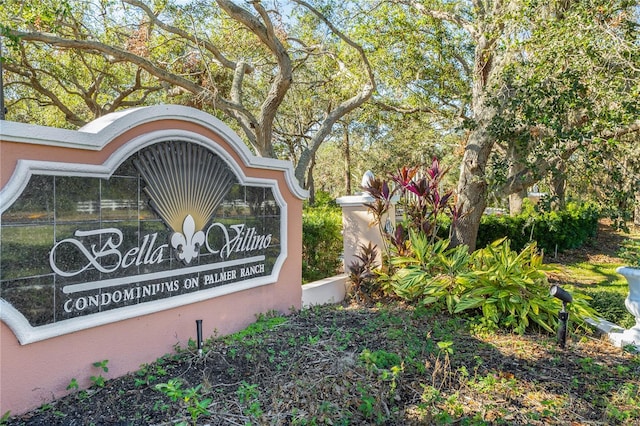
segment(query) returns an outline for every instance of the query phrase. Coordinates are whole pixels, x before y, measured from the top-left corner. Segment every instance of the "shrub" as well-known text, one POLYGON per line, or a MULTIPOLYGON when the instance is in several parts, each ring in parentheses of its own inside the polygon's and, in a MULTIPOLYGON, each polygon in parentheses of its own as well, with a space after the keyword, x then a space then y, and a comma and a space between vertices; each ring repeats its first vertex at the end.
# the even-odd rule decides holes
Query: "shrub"
POLYGON ((352 290, 357 300, 362 296, 366 297, 374 293, 376 289, 374 285, 376 275, 373 271, 380 266, 376 260, 378 253, 377 246, 369 242, 367 246, 361 244, 358 251, 355 255, 355 260, 350 263, 347 267, 350 280, 352 284, 352 290))
POLYGON ((459 246, 455 248, 449 248, 450 240, 439 240, 433 243, 424 233, 410 231, 410 237, 411 255, 393 257, 390 262, 396 269, 391 279, 394 290, 397 295, 408 300, 418 300, 425 305, 440 302, 445 304, 450 313, 452 314, 459 299, 460 288, 456 282, 456 275, 468 268, 469 262, 468 246, 459 246))
POLYGON ((305 201, 305 207, 311 207, 320 208, 324 207, 335 208, 339 208, 335 198, 332 197, 330 193, 326 191, 319 190, 315 192, 315 201, 313 205, 309 204, 308 200, 305 201))
POLYGON ((518 216, 498 215, 484 215, 481 219, 480 227, 478 231, 477 244, 478 248, 486 247, 494 241, 502 239, 506 237, 511 241, 512 248, 517 250, 525 247, 530 241, 531 236, 529 232, 531 226, 527 226, 527 219, 529 216, 523 214, 518 216))
MULTIPOLYGON (((561 302, 550 296, 548 280, 544 271, 550 269, 542 263, 542 256, 537 250, 535 243, 529 245, 519 252, 512 250, 508 239, 503 238, 469 255, 465 246, 449 248, 449 240, 441 240, 431 244, 424 234, 410 232, 411 255, 392 257, 391 264, 396 268, 391 280, 395 293, 402 298, 424 304, 442 304, 451 314, 470 310, 479 315, 480 328, 488 330, 509 329, 521 334, 534 325, 553 333, 557 325, 561 302)), ((584 324, 584 319, 599 316, 588 304, 589 297, 572 291, 575 300, 568 308, 577 323, 584 324)))
POLYGON ((505 237, 510 238, 513 249, 521 250, 532 241, 536 241, 538 248, 548 252, 563 251, 569 249, 580 247, 596 234, 598 223, 599 211, 596 205, 592 203, 579 204, 575 203, 568 203, 566 208, 560 211, 542 212, 527 208, 522 214, 514 216, 502 215, 486 215, 482 218, 478 234, 477 247, 484 247, 496 240, 505 237))
POLYGON ((622 242, 619 252, 618 250, 618 256, 626 262, 627 266, 636 268, 640 268, 640 241, 631 239, 627 239, 622 242))
MULTIPOLYGON (((556 328, 561 302, 550 295, 548 283, 538 246, 530 240, 540 239, 542 246, 550 250, 576 247, 595 234, 598 216, 596 206, 571 204, 564 212, 545 213, 530 211, 514 218, 507 216, 485 216, 480 235, 486 240, 478 242, 481 249, 469 255, 467 246, 450 247, 450 240, 443 236, 443 228, 448 224, 455 225, 460 216, 453 203, 453 192, 439 189, 445 172, 435 158, 429 168, 424 169, 404 167, 391 177, 391 182, 374 178, 366 189, 374 199, 368 206, 384 238, 386 259, 381 270, 377 272, 379 289, 389 288, 399 297, 424 304, 440 304, 451 313, 470 311, 480 314, 480 326, 492 330, 504 327, 523 334, 527 328, 535 325, 550 332, 556 328), (384 218, 389 211, 393 198, 399 196, 398 206, 403 213, 403 220, 395 228, 389 227, 384 218)), ((576 293, 569 309, 577 322, 584 323, 584 319, 598 316, 588 304, 586 296, 576 293)), ((352 266, 354 271, 366 271, 362 257, 360 270, 357 263, 352 266)))
POLYGON ((457 281, 465 289, 456 307, 455 312, 478 308, 482 311, 483 325, 490 329, 507 328, 523 334, 532 322, 552 333, 555 327, 559 305, 549 294, 549 288, 542 261, 542 256, 537 252, 535 243, 528 246, 519 253, 511 249, 509 240, 503 238, 473 253, 471 257, 471 267, 469 271, 458 276, 457 281))
MULTIPOLYGON (((542 263, 542 256, 537 250, 535 243, 529 245, 519 252, 512 250, 508 239, 503 238, 469 255, 464 246, 449 249, 447 239, 431 243, 421 233, 412 233, 410 238, 412 255, 392 258, 391 263, 398 268, 392 278, 396 294, 403 298, 427 304, 441 303, 452 313, 475 310, 479 315, 481 327, 488 330, 509 329, 522 334, 534 324, 550 332, 555 330, 561 305, 560 301, 550 296, 547 278, 544 271, 549 268, 542 263)), ((599 315, 585 303, 588 297, 576 293, 570 309, 578 323, 583 323, 585 318, 594 318, 599 315)))
MULTIPOLYGON (((443 180, 448 170, 441 167, 436 157, 428 166, 402 167, 396 172, 390 175, 388 180, 377 178, 372 179, 364 189, 375 199, 367 205, 383 238, 383 267, 378 271, 377 290, 387 292, 391 291, 406 299, 413 300, 421 298, 423 303, 430 303, 442 296, 452 312, 453 306, 453 296, 449 296, 448 286, 453 280, 453 272, 448 270, 453 266, 447 263, 452 261, 448 248, 450 241, 447 237, 451 226, 455 226, 459 214, 455 206, 453 190, 443 189, 443 180), (386 215, 397 200, 397 211, 402 214, 402 219, 393 227, 386 219, 386 215)), ((466 254, 468 247, 460 247, 452 251, 466 254)), ((354 270, 359 265, 355 264, 351 266, 354 270)))
POLYGON ((448 170, 441 168, 439 161, 435 157, 429 167, 404 167, 390 175, 390 181, 377 178, 372 179, 364 189, 374 198, 373 202, 366 205, 374 217, 374 223, 377 224, 385 242, 390 244, 384 248, 387 259, 391 254, 402 256, 408 248, 409 230, 420 232, 432 243, 443 238, 443 234, 448 235, 448 229, 456 223, 459 213, 456 209, 452 190, 442 191, 442 182, 448 170), (386 215, 397 198, 397 210, 402 213, 402 220, 393 230, 385 220, 386 215))
POLYGON ((304 283, 332 276, 338 272, 341 265, 341 257, 343 249, 342 230, 342 216, 339 208, 326 207, 308 208, 303 211, 303 251, 302 255, 303 261, 303 270, 302 275, 304 283))
POLYGON ((533 238, 537 241, 539 246, 547 251, 554 251, 556 247, 561 251, 579 247, 596 235, 599 215, 599 211, 596 205, 592 203, 579 204, 575 203, 568 203, 565 210, 542 213, 536 218, 535 227, 533 234, 533 238))
POLYGON ((583 291, 592 299, 590 303, 598 312, 603 318, 624 328, 631 328, 635 323, 635 318, 627 310, 625 306, 625 300, 627 293, 626 288, 618 290, 611 288, 594 288, 583 291))

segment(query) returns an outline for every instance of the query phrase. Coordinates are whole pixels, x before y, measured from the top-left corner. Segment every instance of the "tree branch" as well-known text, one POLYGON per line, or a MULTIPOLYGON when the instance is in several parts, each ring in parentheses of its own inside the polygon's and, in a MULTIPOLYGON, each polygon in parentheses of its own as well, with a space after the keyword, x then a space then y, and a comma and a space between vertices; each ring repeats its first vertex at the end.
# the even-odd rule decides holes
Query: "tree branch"
POLYGON ((259 2, 252 2, 253 6, 258 12, 264 23, 259 20, 247 10, 238 6, 230 0, 215 0, 218 4, 228 15, 248 28, 272 53, 275 57, 278 65, 278 69, 265 99, 261 105, 259 118, 254 130, 259 146, 258 154, 264 156, 273 156, 272 145, 273 120, 293 80, 293 74, 291 60, 287 51, 275 34, 273 26, 267 13, 259 2))
MULTIPOLYGON (((208 52, 210 52, 223 67, 234 70, 237 68, 237 63, 234 62, 225 57, 215 45, 205 39, 200 39, 195 35, 191 34, 184 30, 167 24, 159 19, 145 3, 137 0, 123 0, 124 2, 143 10, 149 18, 151 22, 168 32, 179 36, 199 46, 203 46, 208 52)), ((247 66, 245 72, 249 73, 253 71, 253 67, 247 66)))
POLYGON ((346 43, 357 51, 365 67, 368 77, 370 85, 370 89, 371 95, 375 90, 376 86, 375 77, 370 63, 366 54, 361 46, 352 40, 339 30, 321 13, 304 0, 292 0, 296 3, 305 7, 309 10, 327 25, 331 30, 335 34, 346 43))
POLYGON ((567 161, 574 153, 588 142, 600 139, 606 140, 623 136, 640 131, 640 119, 626 126, 606 131, 590 139, 586 139, 568 144, 562 153, 554 157, 541 159, 532 166, 511 177, 502 185, 496 189, 497 194, 507 195, 517 192, 532 185, 539 180, 538 176, 546 174, 554 168, 561 162, 567 161))
POLYGON ((335 34, 342 40, 357 51, 364 65, 368 80, 363 86, 361 92, 342 102, 334 109, 328 113, 311 139, 311 145, 309 149, 304 151, 301 155, 295 171, 295 175, 300 183, 304 183, 304 175, 307 170, 309 164, 318 148, 331 131, 332 127, 339 119, 360 106, 370 98, 376 89, 376 83, 373 71, 367 56, 363 48, 339 30, 320 12, 304 0, 292 0, 296 3, 306 8, 319 18, 335 34))
POLYGON ((466 31, 475 39, 477 35, 477 31, 474 25, 469 21, 458 15, 449 12, 427 8, 422 4, 414 0, 412 0, 407 3, 421 13, 431 17, 453 23, 466 31))
POLYGON ((123 61, 131 63, 143 69, 159 79, 173 85, 180 87, 193 94, 202 97, 222 110, 226 112, 239 110, 244 112, 242 106, 229 101, 218 96, 209 90, 183 77, 177 75, 157 66, 148 60, 144 58, 124 50, 96 41, 83 39, 79 40, 73 39, 67 39, 51 34, 35 32, 26 32, 10 30, 9 35, 14 36, 26 41, 32 41, 40 42, 59 47, 73 49, 102 53, 106 56, 114 58, 119 61, 123 61))
POLYGON ((43 95, 49 99, 52 105, 56 107, 64 114, 66 119, 71 123, 79 127, 83 126, 87 122, 75 113, 62 102, 55 93, 49 90, 41 84, 41 80, 37 78, 37 74, 31 64, 27 63, 23 56, 23 63, 26 70, 15 66, 11 62, 7 62, 4 66, 6 70, 22 76, 27 79, 37 92, 43 95))
POLYGON ((403 114, 428 113, 433 114, 437 114, 440 112, 430 107, 414 107, 393 105, 386 103, 378 101, 374 101, 373 104, 377 106, 381 109, 387 111, 397 112, 403 114))

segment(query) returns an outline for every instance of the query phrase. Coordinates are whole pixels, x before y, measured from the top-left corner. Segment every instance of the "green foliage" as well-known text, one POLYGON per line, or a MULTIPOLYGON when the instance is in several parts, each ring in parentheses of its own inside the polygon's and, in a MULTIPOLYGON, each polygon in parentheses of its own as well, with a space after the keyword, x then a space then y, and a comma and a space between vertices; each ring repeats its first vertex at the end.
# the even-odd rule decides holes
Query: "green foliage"
POLYGON ((517 216, 501 215, 484 215, 481 219, 477 240, 477 247, 485 247, 495 241, 507 237, 511 242, 513 249, 524 248, 530 240, 530 232, 531 228, 528 224, 527 218, 530 217, 526 214, 522 214, 517 216))
POLYGON ((442 341, 437 343, 437 345, 440 351, 448 355, 453 355, 454 353, 453 342, 451 341, 442 341))
POLYGON ((361 401, 358 407, 358 409, 363 416, 368 419, 373 418, 375 411, 376 399, 370 395, 365 387, 358 385, 358 390, 361 395, 361 401))
POLYGON ((576 248, 582 245, 590 238, 595 236, 597 230, 599 214, 597 206, 591 203, 580 205, 573 203, 569 203, 565 209, 561 211, 554 211, 541 214, 540 220, 536 222, 533 232, 533 239, 538 242, 539 247, 549 252, 553 251, 556 246, 561 250, 576 248))
POLYGON ((102 361, 98 361, 93 363, 92 365, 97 368, 101 369, 103 372, 107 372, 109 371, 108 364, 108 360, 104 360, 102 361))
POLYGON ((599 210, 595 204, 591 203, 580 204, 574 203, 568 203, 567 207, 563 210, 558 211, 542 212, 529 209, 517 216, 497 215, 486 215, 482 217, 478 234, 477 247, 484 247, 496 240, 505 237, 509 238, 514 250, 522 250, 530 241, 536 241, 539 248, 551 253, 557 250, 561 251, 579 247, 595 236, 598 224, 599 210))
POLYGON ((368 349, 364 349, 361 353, 359 358, 365 365, 370 366, 374 366, 378 369, 389 369, 394 366, 399 366, 402 362, 401 358, 397 354, 388 352, 384 350, 377 350, 372 352, 368 349))
POLYGON ((622 424, 630 424, 629 422, 636 420, 640 417, 640 386, 632 383, 624 383, 622 384, 617 384, 613 391, 612 402, 614 403, 607 405, 606 410, 607 417, 616 423, 619 422, 622 424))
MULTIPOLYGON (((106 382, 106 379, 101 374, 97 376, 91 376, 90 379, 92 383, 96 386, 100 387, 104 387, 106 382)), ((106 373, 110 370, 109 369, 107 365, 108 364, 108 360, 104 360, 102 361, 98 361, 93 363, 92 365, 106 373)))
MULTIPOLYGON (((549 295, 549 285, 544 271, 552 269, 542 263, 542 256, 536 249, 536 244, 531 244, 518 253, 512 250, 508 240, 503 239, 473 253, 472 258, 473 265, 468 273, 458 276, 459 283, 468 289, 460 296, 460 302, 456 308, 456 312, 474 308, 482 311, 481 327, 489 329, 504 328, 511 329, 518 333, 524 333, 526 329, 535 324, 550 332, 554 332, 558 321, 558 313, 561 308, 561 302, 549 295)), ((598 318, 602 316, 590 304, 591 297, 577 291, 571 286, 564 286, 573 296, 573 302, 567 306, 572 320, 582 326, 587 318, 598 318)))
MULTIPOLYGON (((450 247, 450 240, 440 236, 444 219, 449 219, 454 227, 459 217, 458 211, 448 205, 453 192, 439 193, 440 182, 445 173, 435 158, 430 167, 424 170, 404 167, 391 177, 395 185, 380 179, 373 179, 366 189, 374 199, 368 206, 387 242, 388 270, 378 274, 382 281, 389 281, 395 294, 406 300, 415 301, 425 305, 440 304, 451 313, 474 311, 480 313, 480 327, 489 330, 505 328, 522 334, 533 325, 554 333, 561 305, 559 301, 550 296, 543 258, 535 242, 529 243, 532 239, 537 240, 548 250, 572 248, 578 246, 594 235, 597 226, 598 210, 593 204, 570 204, 561 212, 537 212, 531 208, 522 215, 514 218, 506 216, 487 216, 483 236, 494 238, 493 242, 483 241, 484 248, 469 254, 466 246, 450 247), (404 221, 393 230, 388 230, 384 217, 390 210, 395 193, 401 194, 399 206, 404 215, 404 221), (512 249, 512 241, 506 237, 513 237, 516 248, 512 249)), ((588 306, 588 296, 575 294, 571 309, 578 322, 597 317, 596 311, 588 306)))
POLYGON ((468 269, 469 256, 466 245, 453 248, 449 248, 449 240, 440 240, 432 243, 424 233, 410 231, 410 240, 411 254, 404 256, 398 256, 391 258, 390 262, 396 269, 391 279, 394 290, 397 295, 408 300, 418 300, 425 305, 443 301, 451 314, 458 302, 461 288, 456 284, 456 275, 468 269))
MULTIPOLYGON (((472 265, 469 271, 458 276, 457 283, 465 288, 456 307, 456 313, 471 309, 481 310, 481 327, 489 329, 507 328, 521 334, 534 324, 550 332, 556 329, 561 302, 549 295, 549 285, 544 271, 551 269, 542 263, 542 256, 537 250, 535 244, 530 244, 519 253, 511 249, 509 240, 503 239, 495 242, 483 249, 474 252, 471 258, 472 265)), ((590 297, 571 288, 565 288, 573 294, 573 301, 568 307, 575 321, 580 324, 584 324, 586 319, 600 316, 589 304, 590 297)))
POLYGON ((303 282, 308 282, 332 276, 336 274, 341 264, 340 257, 343 249, 342 234, 342 217, 340 209, 327 207, 320 207, 316 208, 306 208, 303 214, 303 282))
POLYGON ((640 240, 628 239, 623 241, 623 242, 617 255, 626 262, 628 266, 633 267, 640 268, 640 240))
POLYGON ((147 386, 161 377, 165 376, 168 374, 167 370, 165 366, 166 358, 160 356, 153 365, 143 364, 137 372, 136 370, 134 382, 135 387, 147 386))
POLYGON ((155 389, 163 393, 169 397, 173 401, 177 401, 181 399, 183 394, 182 386, 182 382, 178 379, 171 379, 166 383, 161 383, 156 385, 155 389))
POLYGON ((258 419, 262 416, 263 412, 259 399, 260 397, 260 392, 257 384, 249 384, 245 381, 242 381, 236 392, 240 405, 246 406, 243 410, 244 414, 253 418, 258 419))
MULTIPOLYGON (((489 101, 496 109, 489 131, 510 148, 515 158, 510 162, 528 170, 532 180, 540 180, 541 174, 537 171, 546 159, 572 156, 569 161, 551 163, 550 176, 569 180, 571 191, 580 196, 593 195, 591 199, 600 201, 607 212, 622 220, 629 210, 629 202, 637 191, 637 166, 626 160, 624 145, 634 145, 631 139, 625 140, 623 129, 637 121, 639 109, 638 96, 638 50, 635 44, 638 34, 637 2, 608 2, 597 0, 590 2, 576 2, 559 9, 547 2, 525 2, 517 14, 511 15, 527 31, 528 37, 511 39, 511 46, 500 48, 508 52, 510 48, 531 54, 511 56, 512 61, 506 61, 495 81, 496 96, 491 96, 489 101), (621 58, 615 67, 609 66, 613 58, 621 58)), ((523 181, 524 172, 517 178, 523 181)))
POLYGON ((68 390, 75 390, 79 389, 79 385, 76 378, 72 378, 66 388, 68 390))
POLYGON ((599 313, 601 317, 626 329, 635 325, 635 318, 627 310, 625 306, 625 300, 628 290, 626 287, 618 289, 611 287, 601 287, 596 287, 583 290, 584 294, 590 297, 590 305, 599 313))
POLYGON ((458 276, 456 281, 465 289, 454 312, 460 312, 471 309, 479 309, 482 313, 482 324, 489 329, 507 328, 522 334, 533 322, 550 332, 554 332, 559 305, 549 294, 549 288, 542 261, 542 256, 537 252, 535 244, 531 244, 519 253, 511 249, 509 240, 503 239, 494 242, 488 246, 473 253, 471 260, 472 266, 469 271, 458 276))
MULTIPOLYGON (((448 239, 430 243, 424 234, 410 232, 411 254, 407 256, 396 256, 391 259, 391 264, 396 268, 392 280, 394 290, 397 295, 407 300, 418 301, 423 304, 441 304, 451 313, 460 313, 464 311, 474 311, 479 313, 480 328, 489 330, 509 329, 522 334, 534 324, 550 332, 554 332, 561 303, 549 295, 549 285, 544 271, 550 269, 542 263, 542 256, 533 242, 520 252, 512 250, 508 239, 503 238, 469 255, 465 246, 448 248, 448 239)), ((589 296, 573 292, 574 301, 569 307, 576 321, 582 324, 586 318, 595 318, 599 316, 595 310, 588 305, 589 296)))
POLYGON ((455 313, 477 309, 482 315, 481 324, 487 329, 508 328, 523 333, 533 322, 552 333, 557 321, 558 302, 549 296, 548 286, 541 255, 537 253, 535 244, 529 245, 520 254, 512 250, 507 239, 498 240, 485 248, 468 255, 465 247, 448 248, 448 241, 444 240, 430 245, 422 235, 412 234, 411 240, 412 256, 392 258, 392 263, 400 267, 394 276, 397 294, 407 299, 421 301, 424 305, 443 301, 449 312, 455 313))
POLYGON ((315 192, 315 201, 313 205, 310 205, 306 199, 304 203, 305 208, 338 208, 338 205, 335 199, 330 193, 326 191, 319 190, 315 192))
POLYGON ((199 417, 203 415, 208 416, 212 414, 207 410, 213 399, 211 398, 201 398, 201 384, 187 389, 182 388, 183 382, 179 379, 171 379, 166 383, 156 384, 155 389, 165 394, 173 401, 182 403, 190 415, 193 425, 196 425, 199 417))
POLYGON ((270 313, 257 315, 256 322, 252 323, 246 328, 242 330, 224 337, 223 339, 229 342, 238 341, 242 341, 246 343, 251 342, 252 339, 256 339, 260 334, 273 329, 279 325, 287 321, 287 319, 281 315, 278 315, 277 312, 268 312, 270 313))

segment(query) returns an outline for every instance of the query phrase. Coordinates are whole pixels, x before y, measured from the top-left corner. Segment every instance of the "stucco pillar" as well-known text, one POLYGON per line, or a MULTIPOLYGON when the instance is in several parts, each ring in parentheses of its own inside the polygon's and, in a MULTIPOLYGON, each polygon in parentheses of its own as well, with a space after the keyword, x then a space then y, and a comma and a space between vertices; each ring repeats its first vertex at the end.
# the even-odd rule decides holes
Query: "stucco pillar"
MULTIPOLYGON (((384 248, 383 239, 378 227, 374 222, 374 217, 365 204, 373 203, 374 199, 367 192, 355 195, 339 197, 336 201, 342 207, 343 229, 344 267, 345 272, 349 273, 349 265, 357 259, 355 257, 361 245, 367 246, 370 242, 378 247, 377 262, 381 265, 383 246, 384 248)), ((387 216, 391 218, 395 217, 393 206, 387 216)))

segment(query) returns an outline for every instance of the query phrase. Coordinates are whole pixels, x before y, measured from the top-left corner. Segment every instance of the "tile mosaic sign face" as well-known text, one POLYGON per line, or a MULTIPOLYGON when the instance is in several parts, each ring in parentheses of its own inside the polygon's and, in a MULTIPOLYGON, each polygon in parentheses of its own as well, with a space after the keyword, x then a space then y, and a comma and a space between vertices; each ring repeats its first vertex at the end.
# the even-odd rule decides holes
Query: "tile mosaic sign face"
POLYGON ((18 311, 32 327, 41 327, 143 304, 151 304, 190 294, 206 296, 212 289, 244 283, 269 280, 276 272, 274 266, 282 252, 282 205, 272 185, 244 185, 224 159, 203 145, 187 141, 173 140, 151 144, 125 159, 108 178, 68 174, 32 174, 21 193, 10 206, 3 206, 0 233, 0 297, 18 311))

